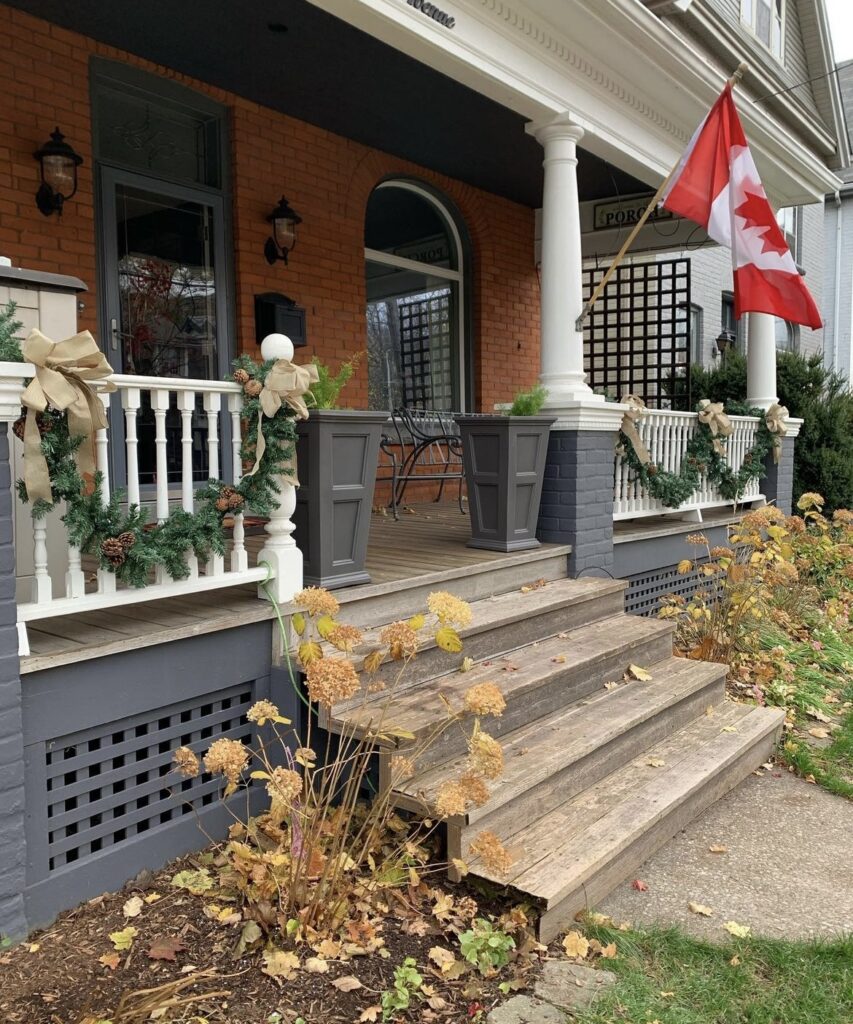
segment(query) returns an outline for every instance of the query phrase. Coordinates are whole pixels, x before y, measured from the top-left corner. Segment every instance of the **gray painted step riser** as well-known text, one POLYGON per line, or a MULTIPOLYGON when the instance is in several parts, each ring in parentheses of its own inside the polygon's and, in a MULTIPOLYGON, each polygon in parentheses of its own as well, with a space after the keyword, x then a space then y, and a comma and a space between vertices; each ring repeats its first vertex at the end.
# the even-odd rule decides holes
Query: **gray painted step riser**
MULTIPOLYGON (((668 633, 658 636, 644 637, 628 645, 617 647, 594 659, 570 666, 562 672, 556 664, 552 666, 554 673, 542 681, 541 685, 507 694, 507 707, 501 718, 491 717, 483 720, 483 730, 495 737, 502 736, 563 708, 592 694, 597 694, 608 680, 621 680, 630 663, 647 667, 672 656, 672 636, 668 633)), ((417 768, 420 772, 465 753, 467 740, 459 728, 446 730, 418 759, 417 768)), ((518 658, 535 657, 536 648, 518 653, 518 658)))
POLYGON ((426 611, 428 594, 438 590, 445 590, 464 600, 471 602, 517 590, 524 583, 544 579, 548 582, 567 578, 568 555, 560 554, 538 559, 531 559, 529 565, 510 564, 504 567, 499 561, 487 571, 471 572, 447 579, 441 578, 447 574, 440 573, 427 577, 421 583, 400 583, 399 589, 389 593, 343 601, 339 619, 362 628, 406 618, 426 611))
POLYGON ((688 825, 690 821, 740 783, 773 753, 778 734, 771 732, 763 737, 723 770, 717 773, 700 789, 674 808, 650 829, 609 861, 566 898, 543 913, 538 925, 539 941, 548 943, 571 925, 578 912, 596 907, 615 887, 635 873, 644 862, 674 836, 688 825))
MULTIPOLYGON (((725 692, 724 678, 717 678, 643 722, 636 725, 521 795, 490 813, 472 812, 481 816, 462 829, 448 825, 448 845, 459 851, 450 855, 465 858, 470 844, 482 830, 489 830, 506 839, 640 755, 646 750, 703 714, 707 707, 722 700, 725 692), (453 833, 459 838, 450 840, 453 833)), ((657 770, 649 766, 649 773, 657 770)))

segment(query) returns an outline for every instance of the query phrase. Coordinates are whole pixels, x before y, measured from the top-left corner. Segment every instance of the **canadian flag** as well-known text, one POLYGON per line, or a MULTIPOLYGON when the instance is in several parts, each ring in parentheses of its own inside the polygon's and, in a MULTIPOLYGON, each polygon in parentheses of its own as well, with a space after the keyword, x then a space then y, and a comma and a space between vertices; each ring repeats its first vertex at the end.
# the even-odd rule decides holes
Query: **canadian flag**
POLYGON ((761 184, 728 84, 693 137, 663 194, 661 206, 701 225, 713 240, 731 249, 734 275, 735 314, 738 319, 745 312, 763 312, 816 329, 824 326, 819 311, 799 272, 761 184))

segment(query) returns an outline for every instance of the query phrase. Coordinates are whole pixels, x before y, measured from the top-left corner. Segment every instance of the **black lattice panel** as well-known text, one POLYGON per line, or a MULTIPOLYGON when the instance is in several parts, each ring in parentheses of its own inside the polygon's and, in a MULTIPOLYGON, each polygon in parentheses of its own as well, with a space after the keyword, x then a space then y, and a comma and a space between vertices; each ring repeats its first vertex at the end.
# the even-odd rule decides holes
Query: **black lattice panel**
POLYGON ((200 754, 217 738, 228 737, 249 743, 252 730, 244 715, 253 702, 252 684, 241 684, 196 698, 48 741, 44 748, 47 796, 48 867, 51 872, 132 839, 207 806, 218 799, 222 781, 205 774, 195 779, 183 779, 172 770, 172 754, 178 746, 189 746, 200 754))
POLYGON ((698 579, 695 573, 684 575, 678 573, 676 566, 670 566, 630 577, 625 599, 625 611, 630 614, 643 615, 655 615, 660 607, 660 598, 672 595, 679 595, 688 600, 701 588, 709 589, 708 581, 698 579))
MULTIPOLYGON (((618 399, 625 391, 640 395, 650 407, 689 410, 690 318, 690 259, 623 264, 619 266, 586 321, 584 331, 585 364, 590 387, 618 399)), ((589 297, 607 268, 590 268, 583 271, 585 299, 589 297)))
POLYGON ((451 294, 449 289, 412 302, 399 302, 398 307, 401 349, 401 368, 403 380, 403 399, 405 407, 424 406, 441 409, 452 409, 452 353, 451 294))

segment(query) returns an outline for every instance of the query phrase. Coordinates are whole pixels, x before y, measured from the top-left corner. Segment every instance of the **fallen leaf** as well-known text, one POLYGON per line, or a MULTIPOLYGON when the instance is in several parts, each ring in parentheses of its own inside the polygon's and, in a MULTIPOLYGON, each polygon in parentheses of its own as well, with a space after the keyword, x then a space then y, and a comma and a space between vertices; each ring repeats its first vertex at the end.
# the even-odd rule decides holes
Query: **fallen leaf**
POLYGON ((459 667, 459 671, 463 673, 467 673, 473 668, 474 664, 474 660, 469 656, 465 656, 462 661, 459 667))
POLYGON ((647 670, 634 664, 629 664, 625 677, 640 681, 649 681, 653 678, 651 673, 647 670))
POLYGON ((606 690, 612 690, 618 688, 618 682, 612 681, 608 681, 603 684, 606 690))
POLYGON ((579 958, 584 958, 588 955, 590 947, 589 941, 580 933, 576 931, 569 931, 563 939, 562 945, 565 952, 568 957, 579 958))
POLYGON ((828 729, 821 727, 815 727, 808 730, 809 735, 817 739, 825 739, 830 736, 830 732, 828 729))
POLYGON ((456 870, 460 877, 464 877, 468 874, 469 870, 467 863, 459 858, 452 858, 451 863, 455 870, 456 870))
POLYGON ((294 952, 271 948, 263 951, 264 965, 261 970, 265 974, 272 978, 279 983, 290 980, 299 968, 299 958, 294 952))
POLYGON ((705 905, 692 901, 688 903, 688 910, 695 914, 708 917, 713 916, 713 909, 705 905))
POLYGON ((143 899, 138 896, 134 896, 126 901, 122 909, 123 915, 127 918, 134 918, 140 915, 143 908, 143 899))
POLYGON ((708 705, 704 711, 704 715, 708 717, 712 717, 715 713, 715 709, 713 705, 708 705))
POLYGON ((179 872, 173 876, 170 884, 174 887, 185 889, 194 895, 200 895, 209 890, 213 887, 214 883, 206 868, 202 868, 197 870, 186 870, 179 872))
POLYGON ((738 733, 738 728, 732 725, 727 725, 729 726, 724 726, 721 730, 721 732, 730 733, 738 733))
POLYGON ((131 925, 126 928, 109 934, 109 937, 117 951, 129 950, 133 944, 134 938, 138 934, 138 930, 131 925))
POLYGON ((663 759, 654 757, 650 758, 646 761, 646 765, 655 768, 664 767, 666 763, 663 759))
POLYGON ((561 654, 553 657, 551 660, 554 663, 562 664, 566 662, 567 659, 565 654, 561 654))
POLYGON ((318 957, 311 957, 305 960, 304 966, 305 970, 310 973, 324 974, 329 971, 329 966, 328 961, 318 957))
POLYGON ((147 953, 148 959, 159 960, 175 961, 177 953, 184 951, 186 948, 183 942, 175 936, 167 936, 155 938, 147 953))
POLYGON ((724 923, 722 927, 732 935, 739 938, 744 938, 748 936, 751 930, 749 926, 742 925, 734 921, 729 921, 724 923))
POLYGON ((728 963, 732 966, 736 966, 740 965, 741 961, 739 956, 735 955, 731 959, 728 963))
POLYGON ((350 992, 362 988, 362 984, 359 979, 353 976, 345 976, 332 981, 333 986, 340 991, 345 992, 350 992))
POLYGON ((33 954, 37 952, 40 948, 40 943, 30 943, 27 948, 29 953, 33 954))
POLYGON ((456 959, 453 952, 442 947, 436 946, 430 949, 428 955, 429 959, 433 961, 442 973, 446 973, 455 963, 456 959))
POLYGON ((675 996, 675 991, 660 991, 658 995, 662 998, 671 998, 675 996))
POLYGON ((617 954, 617 947, 615 941, 601 947, 600 954, 603 958, 609 959, 616 958, 617 954))
POLYGON ((638 891, 643 892, 648 890, 648 885, 643 880, 635 879, 632 883, 632 888, 638 891))
POLYGON ((721 844, 716 844, 709 846, 709 852, 716 854, 723 854, 728 852, 728 846, 721 844))
POLYGON ((379 1005, 374 1005, 363 1010, 359 1018, 360 1024, 370 1024, 377 1021, 382 1011, 382 1007, 379 1005))
POLYGON ((162 899, 162 895, 156 892, 148 893, 144 898, 144 903, 149 904, 149 905, 162 899))
POLYGON ((99 962, 113 971, 117 969, 121 959, 118 953, 108 953, 103 955, 99 958, 99 962))

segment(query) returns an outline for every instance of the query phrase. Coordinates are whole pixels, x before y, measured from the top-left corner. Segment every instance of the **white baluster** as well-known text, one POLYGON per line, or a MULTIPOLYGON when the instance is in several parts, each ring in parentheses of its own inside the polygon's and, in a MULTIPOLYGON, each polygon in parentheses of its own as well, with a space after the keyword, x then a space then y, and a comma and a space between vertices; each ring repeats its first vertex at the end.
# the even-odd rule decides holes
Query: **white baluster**
POLYGON ((125 436, 127 479, 127 495, 128 505, 140 506, 140 492, 138 462, 138 443, 137 424, 138 412, 141 402, 140 388, 129 387, 122 390, 121 396, 125 417, 125 436))
POLYGON ((33 518, 33 555, 34 569, 32 581, 32 602, 39 604, 49 603, 52 599, 52 583, 48 570, 47 531, 47 517, 33 518))
MULTIPOLYGON (((182 430, 181 444, 182 450, 181 470, 182 488, 182 508, 191 514, 194 510, 192 421, 195 408, 195 392, 189 391, 179 391, 177 397, 177 403, 181 414, 182 430)), ((198 578, 198 560, 194 551, 190 550, 186 552, 186 560, 189 570, 189 579, 198 578)))
MULTIPOLYGON (((104 506, 108 503, 110 496, 109 453, 108 442, 108 432, 105 428, 96 432, 95 440, 97 468, 103 477, 101 487, 104 506)), ((114 573, 101 567, 97 571, 98 594, 112 594, 116 592, 116 577, 114 573)), ((102 392, 98 396, 102 402, 107 413, 109 413, 110 403, 110 395, 102 392)))
MULTIPOLYGON (((228 406, 231 418, 232 443, 233 481, 239 483, 242 476, 242 464, 240 455, 241 439, 242 394, 231 393, 228 397, 228 406)), ((230 563, 232 572, 245 571, 248 567, 248 555, 245 548, 243 513, 233 516, 232 548, 230 563)))
POLYGON ((83 597, 85 593, 85 576, 82 569, 80 548, 69 543, 67 552, 68 566, 65 576, 65 596, 71 598, 83 597))
POLYGON ((170 396, 168 391, 163 389, 154 389, 151 393, 151 406, 154 412, 155 420, 156 474, 156 513, 158 521, 162 523, 169 515, 169 506, 166 419, 170 396))
MULTIPOLYGON (((219 462, 219 413, 221 409, 221 394, 217 392, 205 392, 203 396, 203 404, 207 418, 208 436, 207 440, 208 458, 208 478, 218 479, 220 475, 219 462)), ((211 553, 206 563, 205 572, 207 576, 218 576, 224 574, 224 559, 222 555, 211 553)))

